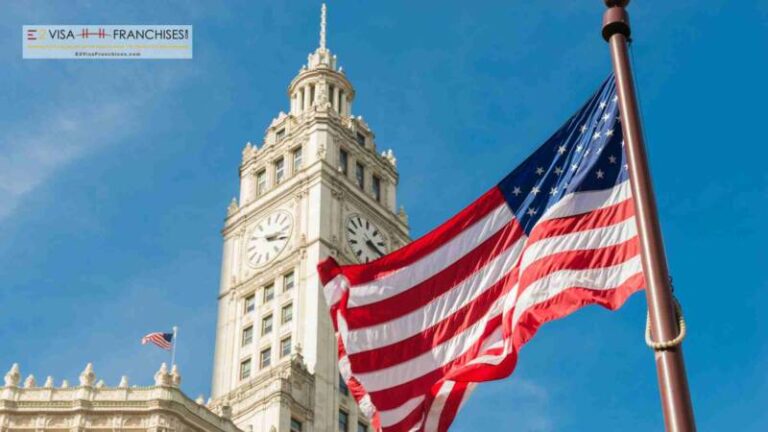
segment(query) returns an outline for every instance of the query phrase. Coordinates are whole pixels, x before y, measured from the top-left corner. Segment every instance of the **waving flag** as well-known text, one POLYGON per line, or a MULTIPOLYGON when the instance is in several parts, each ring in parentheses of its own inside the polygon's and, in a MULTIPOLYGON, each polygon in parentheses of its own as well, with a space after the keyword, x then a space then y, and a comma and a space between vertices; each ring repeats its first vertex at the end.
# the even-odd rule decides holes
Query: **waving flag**
POLYGON ((644 287, 638 244, 614 80, 611 76, 581 110, 508 176, 473 203, 433 231, 394 252, 368 264, 340 266, 332 257, 317 265, 337 337, 340 370, 350 390, 375 427, 384 431, 446 431, 476 382, 504 378, 514 370, 519 350, 545 322, 565 316, 586 304, 599 304, 614 311, 634 292, 644 287))
POLYGON ((146 345, 147 343, 151 343, 163 349, 167 350, 171 350, 172 348, 173 333, 154 332, 148 334, 143 337, 141 341, 142 345, 146 345))

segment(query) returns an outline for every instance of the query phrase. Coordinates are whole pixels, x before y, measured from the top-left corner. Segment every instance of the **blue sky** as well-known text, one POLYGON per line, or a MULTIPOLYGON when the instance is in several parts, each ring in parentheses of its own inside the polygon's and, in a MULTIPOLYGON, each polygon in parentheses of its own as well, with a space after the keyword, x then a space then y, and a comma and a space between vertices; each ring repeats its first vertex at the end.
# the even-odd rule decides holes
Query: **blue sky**
MULTIPOLYGON (((0 276, 0 369, 19 361, 23 374, 75 381, 87 361, 93 362, 98 376, 114 386, 125 373, 133 384, 148 385, 164 354, 137 343, 144 332, 181 326, 178 359, 183 375, 183 389, 192 397, 209 392, 221 247, 219 234, 228 201, 237 193, 237 168, 245 141, 259 142, 272 118, 288 107, 286 87, 317 42, 319 2, 250 2, 154 1, 52 2, 3 2, 0 10, 0 276), (48 24, 192 24, 195 32, 194 61, 22 61, 21 25, 48 24)), ((768 430, 768 341, 764 313, 768 202, 765 137, 758 129, 764 122, 768 64, 768 1, 631 2, 636 71, 669 262, 691 331, 684 347, 699 430, 768 430)), ((591 93, 610 71, 608 48, 599 36, 602 1, 568 2, 430 2, 329 2, 329 43, 357 90, 354 113, 363 115, 376 132, 379 148, 394 148, 401 175, 400 200, 409 212, 413 235, 421 235, 484 192, 553 132, 591 93)), ((453 430, 569 431, 662 430, 653 357, 642 341, 646 301, 640 293, 616 314, 592 307, 544 327, 521 354, 517 372, 507 380, 481 385, 457 419, 453 430)))

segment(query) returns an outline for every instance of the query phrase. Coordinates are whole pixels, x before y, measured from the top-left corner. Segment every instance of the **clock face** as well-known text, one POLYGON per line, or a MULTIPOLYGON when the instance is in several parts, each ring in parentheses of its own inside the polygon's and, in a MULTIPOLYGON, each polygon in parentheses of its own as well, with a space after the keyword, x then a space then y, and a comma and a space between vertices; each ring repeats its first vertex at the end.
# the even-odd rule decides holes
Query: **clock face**
POLYGON ((248 264, 253 267, 260 267, 265 265, 275 259, 286 246, 290 237, 292 226, 292 217, 287 211, 279 210, 269 215, 258 222, 249 233, 246 246, 247 248, 246 253, 248 264))
POLYGON ((346 228, 346 237, 350 248, 359 262, 366 263, 381 257, 387 253, 386 241, 382 233, 375 225, 359 214, 354 214, 347 217, 346 228))

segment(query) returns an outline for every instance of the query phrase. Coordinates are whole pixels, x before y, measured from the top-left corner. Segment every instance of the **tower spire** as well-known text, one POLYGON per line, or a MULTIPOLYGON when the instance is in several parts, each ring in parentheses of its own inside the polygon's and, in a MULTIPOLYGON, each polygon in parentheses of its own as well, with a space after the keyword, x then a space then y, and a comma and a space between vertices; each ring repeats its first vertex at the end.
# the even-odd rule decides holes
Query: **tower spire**
POLYGON ((326 49, 326 12, 327 8, 324 2, 321 7, 320 36, 319 47, 322 51, 326 49))

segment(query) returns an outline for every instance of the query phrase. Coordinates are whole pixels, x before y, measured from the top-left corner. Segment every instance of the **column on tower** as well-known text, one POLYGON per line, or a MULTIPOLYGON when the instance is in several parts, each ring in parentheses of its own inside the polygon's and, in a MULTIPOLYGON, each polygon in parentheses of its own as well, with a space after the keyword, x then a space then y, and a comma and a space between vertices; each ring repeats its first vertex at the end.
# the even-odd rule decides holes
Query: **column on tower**
POLYGON ((303 111, 308 111, 310 108, 310 88, 308 84, 307 84, 302 87, 303 97, 303 111))
POLYGON ((331 95, 333 108, 338 112, 340 113, 339 98, 340 89, 338 86, 334 86, 333 89, 333 94, 331 95))

